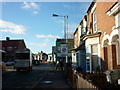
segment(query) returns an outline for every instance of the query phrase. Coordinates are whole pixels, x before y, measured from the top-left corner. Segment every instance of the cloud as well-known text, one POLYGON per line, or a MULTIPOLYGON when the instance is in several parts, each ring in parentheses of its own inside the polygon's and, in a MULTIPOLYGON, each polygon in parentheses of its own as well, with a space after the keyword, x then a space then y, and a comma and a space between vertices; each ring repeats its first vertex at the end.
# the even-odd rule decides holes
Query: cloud
POLYGON ((6 32, 14 34, 25 34, 26 30, 26 27, 22 25, 18 25, 11 22, 6 21, 2 20, 0 20, 0 31, 2 32, 6 32))
POLYGON ((49 45, 50 40, 48 39, 41 39, 43 40, 39 43, 38 41, 38 43, 34 42, 28 43, 28 44, 33 46, 36 47, 43 48, 44 47, 48 47, 49 45))
POLYGON ((34 11, 33 14, 35 14, 35 15, 39 13, 38 11, 34 11))
POLYGON ((34 10, 39 9, 39 5, 35 4, 37 3, 29 2, 24 2, 22 8, 27 9, 36 9, 34 10))
POLYGON ((33 14, 36 14, 34 15, 38 14, 38 12, 40 8, 41 7, 37 4, 33 2, 23 2, 23 6, 21 8, 25 9, 26 10, 31 10, 33 14))
POLYGON ((36 37, 39 38, 59 38, 59 36, 49 35, 38 35, 37 33, 36 37))
POLYGON ((28 43, 31 45, 37 47, 47 47, 48 45, 48 44, 44 42, 45 43, 28 43))

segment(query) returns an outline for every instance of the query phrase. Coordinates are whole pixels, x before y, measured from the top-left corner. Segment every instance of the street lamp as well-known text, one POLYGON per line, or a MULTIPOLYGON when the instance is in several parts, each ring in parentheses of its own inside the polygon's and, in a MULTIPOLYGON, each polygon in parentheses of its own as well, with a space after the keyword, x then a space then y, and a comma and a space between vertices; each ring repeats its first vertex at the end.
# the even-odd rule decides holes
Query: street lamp
MULTIPOLYGON (((66 15, 67 16, 54 14, 51 16, 56 17, 64 17, 64 34, 65 42, 67 45, 68 33, 68 16, 66 15)), ((67 60, 68 58, 67 59, 68 50, 67 50, 65 63, 69 61, 67 60)), ((66 63, 65 65, 65 71, 66 69, 66 63)), ((68 46, 67 47, 68 49, 68 46)))
POLYGON ((64 37, 66 41, 67 44, 68 31, 68 16, 59 15, 55 14, 51 15, 54 17, 64 17, 64 37))

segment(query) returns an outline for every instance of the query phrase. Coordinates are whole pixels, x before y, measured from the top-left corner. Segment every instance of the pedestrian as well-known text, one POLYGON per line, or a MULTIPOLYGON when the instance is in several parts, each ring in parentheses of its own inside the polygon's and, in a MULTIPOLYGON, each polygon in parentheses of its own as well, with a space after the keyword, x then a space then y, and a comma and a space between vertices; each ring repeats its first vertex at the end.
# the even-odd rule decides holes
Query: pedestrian
POLYGON ((63 59, 60 59, 59 62, 60 68, 62 72, 63 70, 63 68, 64 64, 63 59))
POLYGON ((59 71, 60 69, 60 65, 57 61, 56 66, 56 67, 55 71, 59 71))
POLYGON ((55 69, 56 63, 54 60, 52 66, 53 64, 53 71, 55 69))

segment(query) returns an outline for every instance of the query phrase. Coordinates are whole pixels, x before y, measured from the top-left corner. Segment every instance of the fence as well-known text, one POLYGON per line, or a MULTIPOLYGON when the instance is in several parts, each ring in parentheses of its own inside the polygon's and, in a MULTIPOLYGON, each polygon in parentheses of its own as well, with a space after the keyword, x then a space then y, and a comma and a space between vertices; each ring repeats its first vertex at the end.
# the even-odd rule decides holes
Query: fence
POLYGON ((67 75, 70 82, 73 86, 74 88, 79 89, 80 89, 84 88, 82 89, 87 88, 97 89, 97 87, 96 87, 91 83, 86 80, 78 74, 73 71, 75 70, 71 70, 73 69, 68 67, 67 70, 67 75))
POLYGON ((81 73, 77 72, 71 68, 69 67, 67 67, 67 75, 70 82, 75 89, 79 90, 80 88, 80 90, 83 89, 89 89, 102 90, 106 90, 107 88, 107 90, 111 89, 120 90, 120 85, 115 84, 113 83, 109 83, 107 82, 105 73, 101 72, 91 73, 81 73))
POLYGON ((77 79, 76 82, 77 86, 76 84, 77 88, 76 86, 77 90, 80 89, 85 88, 92 89, 96 89, 94 90, 99 89, 91 83, 86 80, 79 75, 77 75, 77 79))

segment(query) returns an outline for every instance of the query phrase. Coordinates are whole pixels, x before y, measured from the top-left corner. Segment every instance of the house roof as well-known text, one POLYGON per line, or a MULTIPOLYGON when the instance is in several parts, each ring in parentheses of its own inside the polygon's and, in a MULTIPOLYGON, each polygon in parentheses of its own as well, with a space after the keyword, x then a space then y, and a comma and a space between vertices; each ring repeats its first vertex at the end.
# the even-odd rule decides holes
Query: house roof
POLYGON ((78 28, 83 21, 83 19, 87 19, 87 15, 84 15, 84 16, 80 22, 73 35, 75 35, 78 30, 78 28))
MULTIPOLYGON (((58 37, 56 41, 62 41, 67 40, 65 39, 58 39, 58 37)), ((67 39, 69 41, 74 40, 72 39, 67 39)))
POLYGON ((93 0, 90 5, 87 11, 87 13, 89 13, 96 2, 98 0, 93 0))
POLYGON ((7 40, 9 41, 5 40, 0 40, 0 41, 5 42, 16 42, 25 41, 22 39, 18 40, 7 40))
POLYGON ((77 27, 73 35, 75 35, 78 30, 78 27, 77 27))
POLYGON ((109 10, 108 9, 106 13, 112 9, 118 2, 116 2, 109 10))
POLYGON ((23 42, 23 43, 25 46, 26 48, 26 45, 23 39, 18 39, 12 40, 14 39, 10 40, 11 39, 7 40, 8 39, 4 40, 0 40, 0 42, 4 43, 2 44, 13 43, 18 43, 19 45, 19 42, 23 42))
POLYGON ((85 44, 84 43, 80 45, 79 46, 79 47, 71 49, 71 51, 74 51, 85 50, 85 44))

